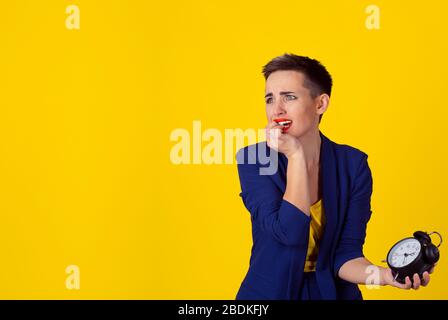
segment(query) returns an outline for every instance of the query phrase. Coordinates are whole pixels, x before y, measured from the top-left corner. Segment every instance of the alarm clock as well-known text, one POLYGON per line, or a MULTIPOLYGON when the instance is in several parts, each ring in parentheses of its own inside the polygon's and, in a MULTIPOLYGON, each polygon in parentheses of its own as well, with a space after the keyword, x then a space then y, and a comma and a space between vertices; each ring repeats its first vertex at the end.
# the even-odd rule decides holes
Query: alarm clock
POLYGON ((422 280, 423 273, 430 270, 439 259, 440 255, 438 248, 442 242, 442 236, 437 232, 428 233, 421 231, 416 231, 412 236, 398 241, 389 251, 387 255, 387 263, 392 272, 394 279, 400 283, 405 284, 405 279, 408 275, 412 283, 413 276, 416 272, 422 280), (432 243, 430 235, 435 234, 441 239, 437 246, 432 243))

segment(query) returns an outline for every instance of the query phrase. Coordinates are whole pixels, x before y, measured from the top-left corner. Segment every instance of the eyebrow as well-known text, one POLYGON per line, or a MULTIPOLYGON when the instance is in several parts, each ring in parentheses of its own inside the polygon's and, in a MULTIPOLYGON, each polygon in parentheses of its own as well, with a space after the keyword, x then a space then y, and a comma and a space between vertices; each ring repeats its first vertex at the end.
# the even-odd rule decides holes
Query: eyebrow
MULTIPOLYGON (((295 92, 289 91, 282 91, 278 94, 283 95, 285 95, 290 94, 295 92)), ((273 96, 274 95, 270 92, 271 93, 267 93, 265 96, 265 98, 273 96)))

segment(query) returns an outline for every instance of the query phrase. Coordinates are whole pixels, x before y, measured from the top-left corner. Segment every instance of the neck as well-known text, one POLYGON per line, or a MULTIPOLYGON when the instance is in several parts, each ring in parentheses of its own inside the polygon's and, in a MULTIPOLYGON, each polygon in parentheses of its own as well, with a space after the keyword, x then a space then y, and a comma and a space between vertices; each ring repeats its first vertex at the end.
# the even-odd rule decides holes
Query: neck
POLYGON ((299 139, 303 147, 305 158, 306 165, 309 171, 311 169, 319 168, 321 143, 322 143, 318 127, 317 127, 307 132, 304 136, 303 134, 299 139))

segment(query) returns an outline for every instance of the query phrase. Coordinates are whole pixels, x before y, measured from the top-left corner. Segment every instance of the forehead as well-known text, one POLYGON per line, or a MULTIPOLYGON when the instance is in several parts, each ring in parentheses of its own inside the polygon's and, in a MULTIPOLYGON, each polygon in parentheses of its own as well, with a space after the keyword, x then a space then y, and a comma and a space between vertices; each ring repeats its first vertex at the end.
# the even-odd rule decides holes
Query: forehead
POLYGON ((266 82, 266 93, 270 92, 279 91, 287 91, 287 90, 291 91, 304 89, 305 75, 301 72, 289 70, 276 71, 270 74, 266 82))

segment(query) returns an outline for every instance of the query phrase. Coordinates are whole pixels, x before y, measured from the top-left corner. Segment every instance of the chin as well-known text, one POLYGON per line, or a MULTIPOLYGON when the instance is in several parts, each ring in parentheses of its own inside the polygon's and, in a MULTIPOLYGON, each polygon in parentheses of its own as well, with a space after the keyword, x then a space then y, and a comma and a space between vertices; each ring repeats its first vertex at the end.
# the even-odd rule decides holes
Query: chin
MULTIPOLYGON (((293 130, 299 128, 291 128, 289 129, 293 129, 288 132, 292 135, 297 138, 300 138, 305 136, 315 131, 316 128, 314 126, 310 126, 306 128, 305 129, 302 125, 301 130, 293 130)), ((317 126, 317 131, 319 131, 319 129, 317 126)))
POLYGON ((290 135, 296 138, 300 138, 305 134, 301 133, 288 132, 290 135))
POLYGON ((305 135, 306 133, 306 131, 299 131, 293 130, 289 130, 288 133, 293 136, 297 138, 299 138, 305 135))

